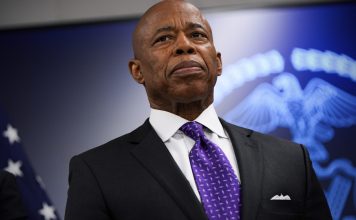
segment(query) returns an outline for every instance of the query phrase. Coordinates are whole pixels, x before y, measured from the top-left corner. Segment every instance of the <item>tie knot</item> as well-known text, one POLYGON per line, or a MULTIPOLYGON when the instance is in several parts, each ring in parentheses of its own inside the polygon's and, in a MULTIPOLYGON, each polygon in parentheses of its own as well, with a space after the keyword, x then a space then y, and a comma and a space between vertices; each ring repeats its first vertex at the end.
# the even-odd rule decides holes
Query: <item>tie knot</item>
POLYGON ((180 129, 184 134, 195 140, 195 141, 200 139, 200 137, 204 136, 203 130, 203 126, 199 123, 194 121, 190 122, 188 122, 183 125, 180 129))

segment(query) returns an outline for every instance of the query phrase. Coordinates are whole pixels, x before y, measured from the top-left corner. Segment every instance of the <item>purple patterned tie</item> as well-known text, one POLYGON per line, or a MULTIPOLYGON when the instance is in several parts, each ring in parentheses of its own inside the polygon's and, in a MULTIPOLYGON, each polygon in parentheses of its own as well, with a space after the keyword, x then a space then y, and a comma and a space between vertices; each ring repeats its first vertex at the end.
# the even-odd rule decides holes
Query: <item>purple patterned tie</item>
POLYGON ((240 184, 227 158, 221 149, 204 135, 202 125, 194 121, 193 122, 189 122, 183 125, 180 129, 186 135, 194 140, 195 144, 190 152, 189 157, 195 180, 202 202, 204 208, 209 220, 225 220, 240 219, 240 208, 241 204, 240 199, 240 184))

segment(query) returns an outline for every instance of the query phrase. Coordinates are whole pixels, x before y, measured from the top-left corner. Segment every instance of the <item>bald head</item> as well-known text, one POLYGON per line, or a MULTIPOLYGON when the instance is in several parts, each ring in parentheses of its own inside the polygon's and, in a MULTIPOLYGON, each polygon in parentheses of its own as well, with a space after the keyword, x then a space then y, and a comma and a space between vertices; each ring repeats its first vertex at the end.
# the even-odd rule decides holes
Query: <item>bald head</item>
MULTIPOLYGON (((156 27, 158 23, 162 23, 162 20, 166 20, 173 16, 177 17, 177 20, 183 20, 179 18, 185 18, 190 17, 186 15, 193 13, 195 18, 201 21, 205 26, 208 32, 212 35, 210 25, 201 13, 200 10, 193 5, 183 0, 163 0, 149 8, 143 15, 140 19, 134 31, 132 38, 132 45, 135 58, 140 58, 143 44, 145 43, 144 40, 148 37, 148 33, 151 29, 156 27)), ((194 22, 192 21, 180 21, 183 22, 194 22)))

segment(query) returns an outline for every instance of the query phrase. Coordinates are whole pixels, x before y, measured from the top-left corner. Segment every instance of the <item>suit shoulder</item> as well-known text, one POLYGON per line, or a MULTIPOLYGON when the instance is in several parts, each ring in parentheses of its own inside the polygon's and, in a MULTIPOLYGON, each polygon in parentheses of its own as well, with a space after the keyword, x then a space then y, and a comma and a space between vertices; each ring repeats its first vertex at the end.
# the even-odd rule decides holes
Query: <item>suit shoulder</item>
POLYGON ((93 148, 81 153, 78 155, 77 156, 86 158, 87 157, 91 157, 91 155, 95 155, 104 153, 109 152, 113 150, 123 150, 129 143, 127 140, 127 138, 128 134, 126 134, 121 136, 107 142, 103 144, 93 148))
POLYGON ((292 141, 278 137, 268 134, 261 133, 256 131, 252 131, 251 136, 251 138, 258 140, 261 142, 267 143, 274 144, 277 146, 283 146, 294 147, 298 147, 298 149, 301 145, 292 141))
POLYGON ((296 151, 300 153, 300 152, 304 151, 304 147, 300 144, 281 138, 268 134, 264 134, 253 130, 241 127, 225 122, 224 121, 225 126, 232 132, 236 132, 246 137, 252 142, 257 145, 263 148, 263 150, 270 150, 285 151, 287 150, 291 152, 296 151))
POLYGON ((79 157, 85 160, 90 159, 99 159, 108 158, 112 156, 115 156, 116 158, 123 157, 127 156, 134 147, 139 141, 142 135, 144 135, 150 127, 147 124, 147 120, 143 125, 137 128, 131 132, 123 135, 110 141, 99 146, 95 147, 77 155, 77 157, 79 157))

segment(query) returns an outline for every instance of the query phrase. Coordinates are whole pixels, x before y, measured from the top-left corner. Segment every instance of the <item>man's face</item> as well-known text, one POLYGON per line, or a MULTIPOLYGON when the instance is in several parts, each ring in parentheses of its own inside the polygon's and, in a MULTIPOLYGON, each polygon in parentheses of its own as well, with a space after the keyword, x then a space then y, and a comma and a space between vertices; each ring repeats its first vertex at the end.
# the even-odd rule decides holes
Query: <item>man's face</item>
POLYGON ((165 2, 155 7, 144 17, 137 30, 136 38, 136 44, 134 47, 136 59, 129 64, 132 73, 134 78, 145 86, 150 103, 152 108, 164 109, 178 103, 190 103, 200 101, 207 106, 213 102, 213 90, 217 76, 221 74, 221 65, 220 54, 216 52, 213 42, 211 31, 209 25, 196 8, 189 4, 182 2, 165 2))

